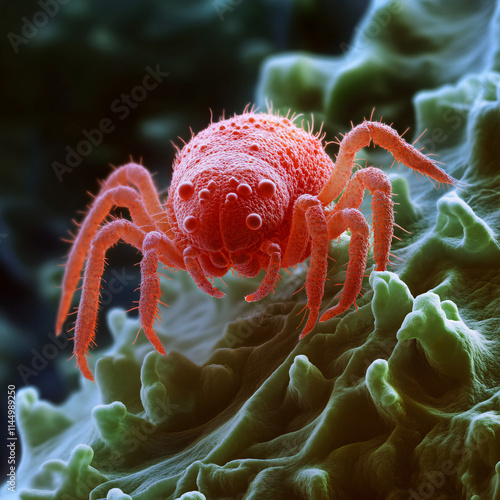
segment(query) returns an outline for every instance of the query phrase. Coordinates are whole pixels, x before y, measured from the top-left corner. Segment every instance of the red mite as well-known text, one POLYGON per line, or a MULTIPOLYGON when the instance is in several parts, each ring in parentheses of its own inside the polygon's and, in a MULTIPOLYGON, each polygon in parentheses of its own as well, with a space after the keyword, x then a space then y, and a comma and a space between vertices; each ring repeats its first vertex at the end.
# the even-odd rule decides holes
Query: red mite
POLYGON ((350 229, 349 262, 341 298, 335 306, 323 312, 320 321, 324 321, 343 312, 351 306, 360 292, 369 248, 369 225, 359 209, 366 188, 372 193, 374 245, 374 258, 378 272, 384 270, 388 261, 394 222, 391 184, 385 172, 373 167, 359 169, 352 175, 356 152, 373 142, 391 152, 395 160, 442 183, 453 184, 457 183, 430 159, 403 140, 393 128, 379 122, 365 121, 344 136, 334 163, 325 152, 320 138, 296 126, 292 119, 264 113, 245 112, 241 115, 214 123, 191 139, 176 156, 167 199, 163 207, 149 172, 142 166, 132 163, 119 167, 107 178, 84 220, 70 253, 63 281, 63 289, 56 329, 59 333, 66 318, 86 259, 81 299, 75 329, 75 353, 78 365, 86 378, 93 380, 85 355, 94 338, 101 283, 107 249, 122 240, 142 251, 139 311, 142 328, 158 352, 166 354, 153 328, 161 292, 157 268, 158 261, 171 268, 186 270, 201 290, 215 298, 225 295, 207 279, 222 276, 232 268, 245 277, 255 277, 263 268, 267 272, 258 289, 245 298, 249 302, 260 300, 272 291, 277 281, 280 269, 294 266, 311 257, 306 280, 308 319, 299 338, 310 332, 318 321, 326 276, 329 242, 350 229), (119 219, 102 224, 114 206, 127 207, 133 220, 119 219))

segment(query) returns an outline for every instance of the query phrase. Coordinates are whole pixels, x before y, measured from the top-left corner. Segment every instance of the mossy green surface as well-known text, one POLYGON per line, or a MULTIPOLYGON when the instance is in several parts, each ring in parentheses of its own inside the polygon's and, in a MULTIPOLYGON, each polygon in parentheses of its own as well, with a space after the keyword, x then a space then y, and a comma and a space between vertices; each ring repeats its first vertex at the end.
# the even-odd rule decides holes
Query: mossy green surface
MULTIPOLYGON (((312 112, 326 122, 327 129, 339 131, 346 120, 358 121, 372 109, 398 123, 414 112, 417 132, 428 129, 421 143, 438 154, 448 173, 465 183, 460 189, 434 188, 426 178, 417 178, 404 167, 391 174, 398 204, 396 220, 412 234, 400 231, 392 249, 399 259, 391 272, 375 272, 370 258, 362 296, 346 314, 317 325, 314 331, 298 343, 305 293, 296 291, 304 285, 306 269, 300 268, 284 274, 274 295, 258 303, 248 305, 243 299, 260 281, 225 277, 227 297, 221 301, 202 294, 184 272, 170 273, 162 285, 169 308, 161 307, 162 324, 156 329, 169 355, 159 356, 141 333, 134 343, 139 321, 119 310, 111 310, 107 319, 115 339, 111 349, 92 352, 91 365, 96 373, 96 385, 82 378, 82 388, 57 408, 40 400, 32 387, 18 392, 18 419, 24 452, 18 472, 18 497, 23 500, 96 499, 421 499, 500 499, 500 130, 499 17, 496 3, 444 2, 378 2, 374 3, 344 60, 292 55, 271 59, 263 69, 258 99, 270 98, 277 107, 312 112)), ((348 255, 349 235, 332 244, 323 308, 332 305, 341 289, 348 255)), ((389 155, 367 152, 359 155, 390 166, 389 155)))

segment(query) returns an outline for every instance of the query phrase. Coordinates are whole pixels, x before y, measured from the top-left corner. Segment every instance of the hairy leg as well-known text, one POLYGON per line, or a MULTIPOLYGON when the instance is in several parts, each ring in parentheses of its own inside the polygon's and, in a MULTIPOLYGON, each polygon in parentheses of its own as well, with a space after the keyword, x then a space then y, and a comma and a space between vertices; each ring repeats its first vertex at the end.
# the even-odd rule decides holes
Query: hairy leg
POLYGON ((340 196, 351 175, 356 153, 361 149, 368 146, 372 140, 376 144, 389 151, 396 160, 411 168, 440 182, 451 184, 458 182, 440 168, 428 157, 409 144, 392 128, 382 123, 366 121, 350 130, 342 140, 333 170, 329 179, 318 196, 324 204, 328 204, 340 196))
POLYGON ((361 289, 363 277, 365 271, 367 258, 369 247, 369 227, 367 221, 359 210, 351 208, 347 208, 339 211, 331 212, 327 218, 328 232, 328 239, 334 239, 338 237, 349 228, 352 234, 349 249, 349 259, 346 276, 341 298, 338 304, 324 312, 319 321, 325 321, 345 311, 355 300, 361 289))
POLYGON ((287 268, 295 265, 303 261, 307 257, 306 252, 310 239, 310 235, 307 227, 306 212, 310 207, 321 205, 316 196, 308 195, 301 195, 296 201, 293 208, 292 222, 288 242, 282 260, 282 267, 287 268))
POLYGON ((265 277, 258 289, 253 293, 245 297, 246 302, 251 302, 259 300, 265 297, 271 292, 277 281, 281 267, 281 250, 278 244, 270 241, 266 241, 261 246, 261 250, 269 255, 269 262, 265 277))
POLYGON ((198 252, 193 247, 189 246, 184 249, 183 255, 185 267, 193 280, 198 287, 207 294, 217 298, 222 298, 225 294, 211 284, 204 274, 198 261, 198 252))
POLYGON ((104 271, 105 259, 105 254, 107 250, 121 239, 141 251, 145 233, 133 223, 123 219, 119 219, 104 226, 93 239, 89 257, 86 264, 80 304, 75 327, 75 345, 74 350, 79 368, 87 379, 94 380, 86 361, 85 355, 95 336, 95 331, 99 301, 101 278, 104 271))
POLYGON ((326 219, 323 209, 320 205, 309 208, 306 212, 306 219, 308 231, 312 238, 311 251, 311 258, 306 280, 306 291, 308 299, 309 316, 306 324, 299 338, 302 338, 313 329, 317 322, 322 299, 324 294, 324 289, 327 273, 328 245, 330 239, 328 235, 326 219))
POLYGON ((128 208, 135 225, 146 232, 156 229, 152 219, 147 212, 137 191, 129 187, 119 186, 103 191, 94 201, 80 228, 69 255, 62 284, 62 294, 56 324, 56 333, 59 334, 69 311, 73 295, 77 287, 86 255, 91 243, 101 224, 114 206, 122 206, 128 208))
POLYGON ((153 325, 156 318, 158 302, 161 294, 160 279, 157 272, 158 262, 162 256, 169 256, 172 252, 171 242, 163 233, 156 231, 146 234, 142 247, 143 257, 140 264, 141 270, 141 278, 139 308, 139 314, 142 327, 147 337, 158 352, 165 355, 166 353, 155 332, 154 333, 153 325))
POLYGON ((349 208, 359 208, 363 198, 365 189, 368 189, 372 194, 373 225, 374 237, 374 258, 377 271, 384 271, 389 258, 389 253, 393 235, 394 215, 391 183, 386 173, 379 169, 373 167, 369 167, 357 171, 349 181, 345 190, 338 202, 333 209, 337 211, 349 208))
POLYGON ((328 246, 329 238, 325 213, 321 203, 316 197, 309 195, 304 195, 298 198, 294 206, 291 231, 283 259, 283 267, 288 267, 303 261, 308 244, 311 240, 311 258, 306 280, 306 291, 308 299, 307 306, 309 310, 308 320, 300 336, 302 338, 313 329, 318 319, 327 271, 328 246))
POLYGON ((150 172, 142 166, 132 162, 116 169, 103 183, 103 190, 111 188, 120 185, 125 185, 129 184, 137 188, 140 194, 148 213, 152 218, 159 230, 171 237, 170 226, 167 221, 165 212, 161 205, 157 190, 154 186, 150 172))
POLYGON ((161 293, 160 282, 157 272, 158 261, 162 259, 172 260, 173 254, 178 252, 168 238, 162 232, 154 231, 147 234, 133 223, 124 219, 118 219, 102 227, 92 241, 91 247, 86 265, 82 290, 82 296, 75 326, 75 353, 78 365, 86 378, 94 380, 86 362, 85 355, 95 336, 95 331, 99 302, 101 278, 104 271, 106 251, 121 239, 143 252, 141 263, 141 279, 139 309, 140 321, 146 335, 157 351, 165 355, 165 351, 153 329, 153 325, 156 317, 157 305, 161 293))

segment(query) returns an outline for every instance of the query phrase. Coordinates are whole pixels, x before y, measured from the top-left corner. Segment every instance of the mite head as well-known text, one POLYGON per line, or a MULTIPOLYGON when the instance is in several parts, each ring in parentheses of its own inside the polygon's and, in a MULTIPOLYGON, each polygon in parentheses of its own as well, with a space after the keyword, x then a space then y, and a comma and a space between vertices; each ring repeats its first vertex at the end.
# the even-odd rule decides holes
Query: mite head
POLYGON ((192 244, 201 250, 216 252, 223 250, 232 253, 255 249, 261 241, 282 223, 288 205, 289 193, 277 172, 260 159, 242 154, 233 154, 228 157, 209 157, 195 169, 186 169, 183 175, 173 181, 172 186, 174 198, 173 206, 178 226, 192 244))

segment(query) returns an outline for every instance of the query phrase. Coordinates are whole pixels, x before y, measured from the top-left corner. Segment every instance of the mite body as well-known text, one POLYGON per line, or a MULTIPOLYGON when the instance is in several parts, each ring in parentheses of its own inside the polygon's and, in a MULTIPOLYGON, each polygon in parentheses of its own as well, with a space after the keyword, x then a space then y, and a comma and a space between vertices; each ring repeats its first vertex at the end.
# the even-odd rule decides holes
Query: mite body
MULTIPOLYGON (((175 160, 172 181, 165 206, 174 239, 182 249, 196 256, 204 274, 211 277, 222 276, 232 267, 244 277, 253 277, 269 265, 270 255, 265 248, 273 243, 280 247, 281 256, 285 253, 290 231, 295 202, 302 195, 318 195, 332 172, 333 163, 325 152, 318 138, 297 127, 287 119, 269 115, 239 115, 221 123, 215 123, 194 137, 175 160)), ((302 255, 290 266, 302 261, 307 257, 302 255)))
POLYGON ((83 222, 70 254, 63 282, 63 289, 56 330, 61 330, 86 259, 82 296, 75 328, 75 353, 79 367, 87 378, 93 379, 84 356, 94 339, 101 278, 107 249, 121 239, 142 251, 139 311, 142 327, 155 348, 161 353, 166 354, 153 328, 161 291, 157 268, 158 261, 172 268, 187 270, 200 289, 216 298, 225 295, 207 279, 222 276, 232 268, 245 277, 254 277, 264 268, 267 273, 258 289, 246 297, 247 301, 259 300, 271 292, 277 281, 280 269, 293 266, 311 257, 306 280, 308 319, 300 337, 310 332, 318 321, 326 274, 329 241, 336 238, 349 229, 351 233, 346 279, 340 300, 337 305, 323 312, 321 322, 345 311, 355 300, 360 291, 369 248, 369 225, 359 210, 365 189, 372 192, 374 255, 377 270, 384 270, 388 261, 394 222, 391 183, 383 171, 369 166, 352 174, 356 152, 373 142, 391 152, 396 160, 440 182, 454 184, 454 180, 426 156, 407 143, 390 127, 378 122, 364 121, 343 137, 335 163, 325 153, 320 138, 296 126, 291 119, 270 114, 249 112, 212 124, 192 138, 178 153, 174 162, 172 181, 163 207, 150 175, 144 167, 132 163, 116 169, 105 182, 83 222), (132 220, 120 219, 102 224, 114 205, 129 208, 132 220))

